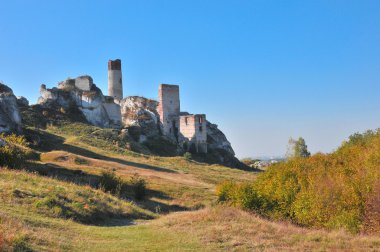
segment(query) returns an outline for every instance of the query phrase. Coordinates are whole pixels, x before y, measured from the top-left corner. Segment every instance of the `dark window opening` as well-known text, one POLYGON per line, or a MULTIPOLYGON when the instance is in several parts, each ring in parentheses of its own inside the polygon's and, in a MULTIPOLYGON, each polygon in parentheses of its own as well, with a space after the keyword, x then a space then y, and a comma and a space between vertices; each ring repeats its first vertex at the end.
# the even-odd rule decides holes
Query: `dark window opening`
POLYGON ((175 120, 173 120, 172 123, 173 132, 175 137, 178 143, 178 127, 175 125, 177 125, 175 120))
POLYGON ((199 131, 202 132, 203 131, 203 127, 201 126, 199 126, 199 131))
POLYGON ((185 124, 188 125, 188 119, 189 118, 185 117, 185 124))

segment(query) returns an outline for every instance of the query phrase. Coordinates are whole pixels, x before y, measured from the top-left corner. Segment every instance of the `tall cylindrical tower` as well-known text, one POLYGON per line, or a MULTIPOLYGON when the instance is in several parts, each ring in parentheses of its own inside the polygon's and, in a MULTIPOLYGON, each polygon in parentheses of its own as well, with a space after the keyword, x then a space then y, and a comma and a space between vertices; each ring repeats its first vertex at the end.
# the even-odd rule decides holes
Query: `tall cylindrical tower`
POLYGON ((121 69, 121 62, 120 58, 115 60, 109 60, 108 63, 108 95, 120 100, 123 98, 122 76, 121 69))

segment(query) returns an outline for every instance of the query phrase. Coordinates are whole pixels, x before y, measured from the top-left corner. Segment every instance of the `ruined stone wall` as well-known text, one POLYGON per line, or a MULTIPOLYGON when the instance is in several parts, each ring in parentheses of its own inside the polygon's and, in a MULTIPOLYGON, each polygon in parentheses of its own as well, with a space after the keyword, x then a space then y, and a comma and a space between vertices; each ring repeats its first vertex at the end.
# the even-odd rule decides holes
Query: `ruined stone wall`
POLYGON ((80 76, 75 79, 75 87, 81 90, 86 91, 90 91, 92 87, 93 83, 93 79, 89 76, 80 76))
POLYGON ((183 139, 183 144, 184 148, 188 151, 193 149, 198 153, 207 153, 207 135, 206 116, 202 114, 202 115, 196 114, 198 115, 188 115, 180 116, 180 132, 183 139))
POLYGON ((160 120, 162 124, 162 133, 173 140, 178 141, 179 125, 180 105, 179 90, 179 86, 175 85, 161 84, 159 87, 159 104, 157 108, 158 113, 160 117, 160 120))
POLYGON ((121 69, 121 60, 119 59, 113 60, 115 61, 109 60, 108 63, 108 95, 115 98, 115 99, 120 100, 123 98, 122 76, 121 69))
POLYGON ((110 121, 110 125, 114 125, 114 127, 119 128, 121 128, 122 124, 121 108, 120 105, 114 102, 114 98, 109 96, 105 96, 105 101, 103 105, 108 115, 110 121))

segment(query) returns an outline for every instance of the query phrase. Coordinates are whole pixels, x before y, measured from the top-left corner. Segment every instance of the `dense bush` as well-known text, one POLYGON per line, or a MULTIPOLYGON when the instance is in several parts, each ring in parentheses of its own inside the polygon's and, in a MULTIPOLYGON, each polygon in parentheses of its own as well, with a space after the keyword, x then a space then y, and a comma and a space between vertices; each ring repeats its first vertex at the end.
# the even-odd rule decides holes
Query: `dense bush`
POLYGON ((137 200, 143 200, 146 194, 146 181, 137 174, 133 175, 128 182, 124 181, 113 172, 106 171, 102 172, 99 183, 99 188, 104 191, 120 197, 132 196, 137 200))
POLYGON ((135 174, 135 175, 131 177, 130 182, 134 195, 135 199, 138 200, 143 200, 146 194, 146 181, 140 177, 139 178, 138 174, 135 174))
POLYGON ((13 168, 18 167, 24 164, 25 160, 33 156, 33 152, 27 146, 27 142, 23 136, 12 135, 8 135, 0 134, 0 167, 3 166, 13 168))
POLYGON ((99 183, 99 188, 104 191, 115 195, 120 196, 124 193, 126 186, 127 186, 125 182, 113 172, 105 171, 101 173, 101 175, 99 183))
POLYGON ((344 228, 352 232, 379 232, 378 224, 380 220, 380 213, 378 209, 380 205, 380 131, 369 131, 363 134, 355 134, 336 151, 331 154, 317 154, 309 158, 296 158, 283 163, 276 164, 268 168, 266 172, 259 175, 255 182, 248 184, 236 184, 229 182, 225 182, 218 187, 218 196, 220 201, 226 201, 233 205, 252 210, 271 218, 278 219, 288 219, 300 225, 329 228, 344 228))

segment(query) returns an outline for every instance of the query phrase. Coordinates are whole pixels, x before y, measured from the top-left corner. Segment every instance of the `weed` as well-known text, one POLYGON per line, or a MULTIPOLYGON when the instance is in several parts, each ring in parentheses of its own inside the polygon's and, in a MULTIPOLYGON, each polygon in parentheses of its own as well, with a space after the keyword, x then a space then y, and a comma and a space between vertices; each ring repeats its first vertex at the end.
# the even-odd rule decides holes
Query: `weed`
POLYGON ((191 160, 192 158, 192 154, 189 152, 185 152, 183 156, 186 160, 191 160))

